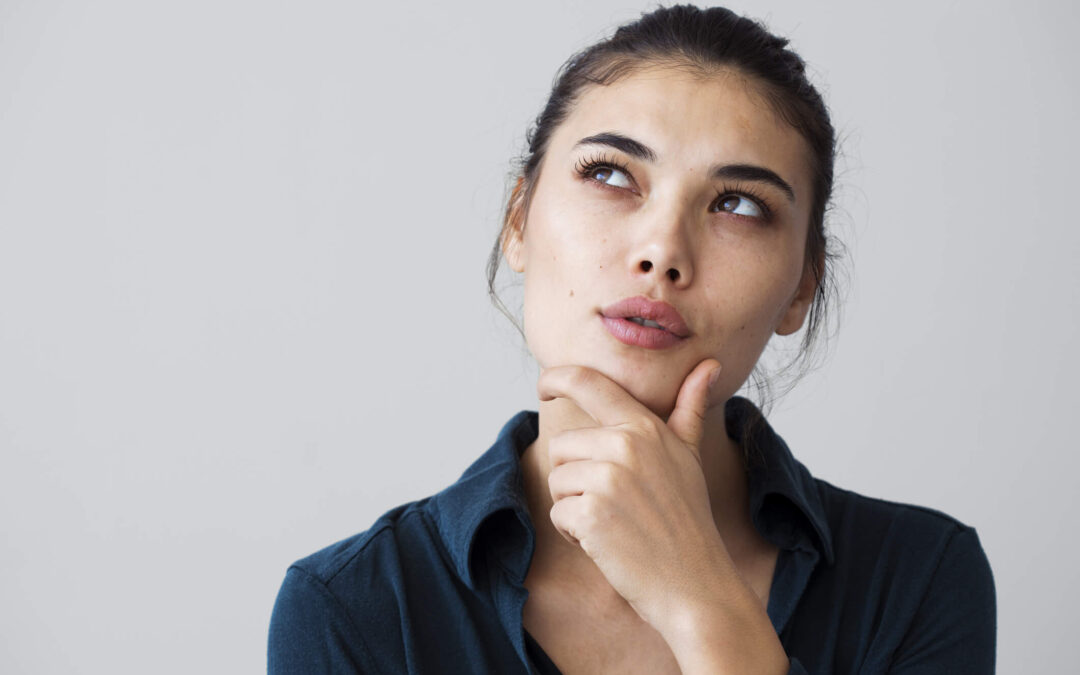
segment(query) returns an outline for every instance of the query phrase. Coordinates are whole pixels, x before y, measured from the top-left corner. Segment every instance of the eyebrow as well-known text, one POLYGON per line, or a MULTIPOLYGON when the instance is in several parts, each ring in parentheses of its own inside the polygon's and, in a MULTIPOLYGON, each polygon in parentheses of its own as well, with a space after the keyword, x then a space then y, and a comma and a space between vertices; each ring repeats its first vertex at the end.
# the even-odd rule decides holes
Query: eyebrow
POLYGON ((740 180, 762 182, 770 184, 784 192, 790 202, 795 202, 795 195, 792 187, 776 173, 769 169, 755 165, 743 164, 724 165, 714 166, 711 173, 712 177, 717 179, 740 180))
POLYGON ((586 145, 604 145, 612 147, 640 160, 652 162, 656 161, 656 155, 649 147, 638 141, 618 133, 606 132, 583 138, 576 143, 575 147, 586 145))
MULTIPOLYGON (((730 164, 728 165, 714 165, 710 170, 711 177, 715 179, 742 180, 767 183, 784 192, 790 202, 795 202, 794 188, 775 172, 767 168, 749 164, 730 164)), ((576 143, 574 147, 586 145, 602 145, 612 147, 640 160, 651 162, 656 161, 656 153, 643 143, 621 134, 612 132, 605 132, 583 138, 576 143)))

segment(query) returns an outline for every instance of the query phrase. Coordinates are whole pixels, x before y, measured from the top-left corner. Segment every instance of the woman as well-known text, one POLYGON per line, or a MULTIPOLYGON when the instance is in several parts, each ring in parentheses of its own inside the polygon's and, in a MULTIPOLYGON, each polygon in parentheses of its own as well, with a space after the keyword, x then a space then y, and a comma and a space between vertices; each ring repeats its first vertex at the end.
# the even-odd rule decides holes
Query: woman
POLYGON ((802 60, 758 24, 719 8, 674 7, 651 13, 568 61, 530 135, 528 153, 511 195, 490 272, 504 259, 524 280, 524 335, 540 367, 538 412, 522 411, 506 424, 494 445, 453 485, 430 498, 396 507, 366 531, 299 561, 287 572, 271 621, 269 663, 271 672, 800 673, 804 672, 979 673, 993 671, 996 612, 992 575, 975 530, 935 510, 867 498, 813 478, 749 402, 734 393, 749 379, 770 337, 804 331, 804 350, 818 333, 830 286, 824 215, 832 187, 834 135, 825 106, 805 77, 802 60))

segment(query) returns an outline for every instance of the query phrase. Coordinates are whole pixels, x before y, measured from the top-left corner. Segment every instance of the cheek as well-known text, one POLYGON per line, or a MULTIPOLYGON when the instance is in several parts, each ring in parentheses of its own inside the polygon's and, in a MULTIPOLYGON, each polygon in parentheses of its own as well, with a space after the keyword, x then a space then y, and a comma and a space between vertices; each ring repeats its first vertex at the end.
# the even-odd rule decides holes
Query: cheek
POLYGON ((709 283, 709 302, 716 310, 717 324, 711 327, 717 338, 718 357, 724 364, 724 378, 732 393, 746 380, 775 331, 789 304, 798 281, 790 253, 778 251, 775 247, 759 248, 748 244, 744 246, 729 241, 727 246, 714 257, 715 263, 709 283))
POLYGON ((524 326, 526 339, 531 352, 541 363, 550 362, 550 349, 564 341, 561 335, 562 325, 557 319, 560 310, 565 311, 568 305, 574 302, 579 294, 575 292, 573 280, 565 276, 555 264, 558 260, 554 259, 546 264, 533 260, 533 266, 526 268, 524 283, 524 326))
POLYGON ((591 239, 581 236, 583 229, 579 223, 560 213, 539 210, 530 216, 525 241, 524 299, 524 326, 527 343, 534 357, 544 367, 560 363, 581 361, 582 355, 570 354, 573 349, 582 349, 581 322, 587 321, 598 300, 596 283, 609 263, 591 239))
POLYGON ((574 201, 573 196, 560 199, 554 195, 540 194, 529 216, 525 241, 529 264, 533 265, 533 277, 541 280, 544 285, 569 287, 596 282, 613 263, 613 245, 619 243, 611 239, 613 223, 616 218, 609 209, 597 211, 597 206, 574 201))

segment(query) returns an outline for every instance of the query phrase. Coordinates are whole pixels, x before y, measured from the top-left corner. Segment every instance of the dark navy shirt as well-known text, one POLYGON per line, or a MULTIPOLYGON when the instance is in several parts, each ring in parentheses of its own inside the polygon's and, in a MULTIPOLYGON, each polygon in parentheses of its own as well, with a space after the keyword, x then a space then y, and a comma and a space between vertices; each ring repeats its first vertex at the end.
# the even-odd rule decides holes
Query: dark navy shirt
MULTIPOLYGON (((469 467, 457 482, 435 495, 391 509, 366 530, 294 563, 286 572, 270 621, 268 667, 270 673, 559 673, 556 666, 523 627, 523 608, 528 592, 522 585, 534 552, 535 532, 526 504, 519 457, 538 434, 538 413, 522 410, 504 426, 493 446, 469 467)), ((814 478, 766 423, 756 433, 762 461, 748 468, 750 510, 755 528, 780 549, 766 609, 789 657, 792 673, 993 673, 995 660, 996 602, 992 572, 975 530, 937 510, 865 497, 814 478)), ((728 433, 737 438, 740 426, 755 409, 746 399, 734 398, 726 405, 728 433)))

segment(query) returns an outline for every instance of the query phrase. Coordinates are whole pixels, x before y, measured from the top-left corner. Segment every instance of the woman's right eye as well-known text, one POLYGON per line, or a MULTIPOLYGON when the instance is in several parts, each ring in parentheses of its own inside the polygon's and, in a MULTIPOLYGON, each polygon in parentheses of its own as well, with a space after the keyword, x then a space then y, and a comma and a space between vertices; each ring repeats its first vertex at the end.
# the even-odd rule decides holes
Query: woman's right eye
POLYGON ((613 167, 604 165, 600 165, 592 168, 585 172, 586 177, 609 186, 623 188, 631 188, 632 186, 628 176, 622 171, 613 167))

